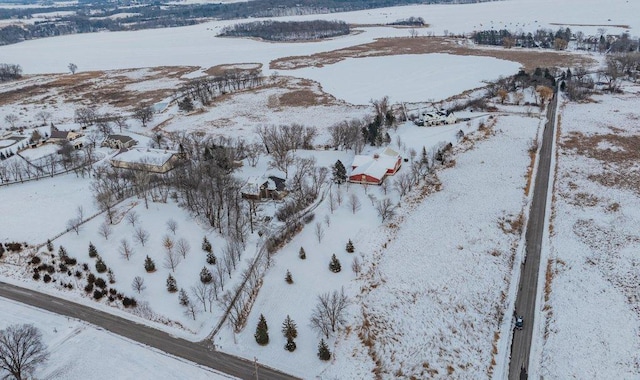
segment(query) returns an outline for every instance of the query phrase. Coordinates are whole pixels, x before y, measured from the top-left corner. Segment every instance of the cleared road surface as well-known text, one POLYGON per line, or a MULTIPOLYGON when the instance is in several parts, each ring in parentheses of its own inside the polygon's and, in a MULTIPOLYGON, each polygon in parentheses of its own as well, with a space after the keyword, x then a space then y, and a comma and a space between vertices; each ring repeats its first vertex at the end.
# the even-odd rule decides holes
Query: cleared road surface
POLYGON ((557 101, 556 100, 557 94, 548 104, 547 117, 540 154, 538 167, 526 235, 526 258, 522 268, 518 292, 515 307, 516 314, 524 317, 523 330, 515 330, 512 342, 509 375, 510 380, 527 379, 528 368, 536 306, 538 279, 540 264, 540 254, 544 229, 547 193, 549 183, 553 138, 557 101))
POLYGON ((212 351, 204 342, 196 343, 174 337, 166 333, 105 312, 49 295, 23 288, 0 282, 0 296, 5 298, 36 307, 55 313, 86 321, 111 332, 160 350, 170 354, 242 379, 294 379, 296 378, 271 368, 258 365, 258 376, 256 376, 256 368, 253 362, 216 351, 212 351))

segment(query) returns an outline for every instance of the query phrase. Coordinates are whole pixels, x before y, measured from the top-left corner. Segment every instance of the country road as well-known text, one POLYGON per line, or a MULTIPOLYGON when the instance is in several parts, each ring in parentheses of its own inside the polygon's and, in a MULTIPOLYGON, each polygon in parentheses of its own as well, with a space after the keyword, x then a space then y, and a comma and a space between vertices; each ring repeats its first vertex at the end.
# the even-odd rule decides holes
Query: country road
POLYGON ((533 193, 533 197, 531 205, 525 239, 526 241, 525 261, 522 265, 521 276, 515 306, 515 313, 524 317, 524 325, 522 330, 514 330, 511 351, 511 357, 508 376, 509 380, 527 379, 534 322, 536 311, 536 305, 541 246, 544 233, 545 219, 550 172, 557 102, 557 93, 549 103, 547 113, 547 122, 544 129, 533 193))
POLYGON ((296 378, 271 368, 258 365, 258 376, 256 376, 254 363, 250 361, 220 352, 211 350, 205 343, 200 342, 196 343, 174 337, 164 332, 96 309, 42 293, 0 282, 0 297, 5 298, 43 309, 51 312, 85 321, 116 334, 160 350, 167 353, 242 379, 296 379, 296 378))

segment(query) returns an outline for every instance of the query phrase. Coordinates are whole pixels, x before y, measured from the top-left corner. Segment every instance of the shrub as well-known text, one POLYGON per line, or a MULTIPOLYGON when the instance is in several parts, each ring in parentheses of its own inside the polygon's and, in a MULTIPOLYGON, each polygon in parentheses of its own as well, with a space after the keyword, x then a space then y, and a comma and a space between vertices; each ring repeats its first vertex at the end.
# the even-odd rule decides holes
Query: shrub
POLYGON ((100 257, 99 257, 95 265, 96 271, 99 273, 103 273, 107 271, 107 267, 106 265, 100 257))
POLYGON ((350 238, 347 243, 346 246, 346 251, 349 253, 353 253, 354 251, 354 247, 353 243, 350 238))
POLYGON ((91 284, 95 283, 96 278, 94 274, 92 273, 90 273, 87 277, 87 282, 91 284))
POLYGON ((154 261, 148 256, 146 256, 144 266, 146 272, 150 273, 155 272, 156 269, 154 261))
POLYGON ((109 290, 109 294, 115 296, 117 295, 117 290, 114 288, 110 288, 109 290))
POLYGON ((84 271, 88 271, 89 269, 89 267, 87 263, 83 263, 82 266, 82 267, 84 271))
POLYGON ((34 272, 33 277, 34 280, 38 281, 40 279, 40 275, 39 272, 34 272))
POLYGON ((94 285, 102 289, 105 289, 106 287, 106 283, 104 279, 102 278, 96 278, 94 285))
POLYGON ((93 283, 87 283, 89 284, 85 285, 84 289, 86 293, 90 293, 93 289, 94 287, 93 283))
POLYGON ((97 289, 93 291, 93 298, 96 300, 100 300, 103 296, 104 295, 102 291, 97 289))
POLYGON ((333 254, 332 257, 329 267, 330 271, 337 273, 341 271, 341 266, 340 262, 337 258, 335 254, 333 254))
POLYGON ((82 277, 82 272, 81 272, 78 270, 76 270, 74 274, 75 274, 75 277, 80 278, 82 277))
POLYGON ((299 251, 299 258, 304 260, 305 258, 306 260, 306 253, 303 247, 301 247, 299 251))
POLYGON ((72 266, 77 264, 77 260, 75 258, 67 257, 64 261, 65 264, 68 265, 72 266))
POLYGON ((317 354, 320 359, 320 360, 327 361, 331 358, 331 353, 329 349, 324 340, 325 339, 321 339, 321 341, 319 344, 318 348, 318 352, 317 354))
POLYGON ((68 268, 64 263, 60 263, 59 266, 59 271, 62 273, 66 272, 67 270, 68 272, 68 268))
POLYGON ((292 276, 289 270, 288 269, 285 276, 285 280, 288 284, 292 284, 293 282, 292 276))
POLYGON ((177 284, 175 279, 170 273, 168 277, 166 282, 167 290, 171 293, 173 293, 177 291, 177 284))
POLYGON ((284 347, 287 351, 291 352, 295 351, 296 347, 296 345, 293 339, 288 337, 287 342, 284 347))
POLYGON ((98 253, 96 248, 90 241, 89 245, 89 249, 88 253, 90 258, 94 258, 98 256, 98 253))
POLYGON ((30 263, 33 265, 37 265, 41 263, 41 258, 37 256, 35 256, 31 259, 30 263))
POLYGON ((49 283, 52 279, 50 275, 49 274, 45 274, 43 278, 43 280, 45 283, 49 283))
POLYGON ((53 253, 54 247, 51 241, 49 240, 47 240, 46 246, 48 251, 53 253))
POLYGON ((207 253, 206 262, 211 265, 215 265, 216 263, 216 259, 215 255, 211 252, 209 253, 207 253))
POLYGON ((137 306, 137 302, 134 298, 124 297, 122 301, 124 307, 126 308, 131 307, 135 307, 137 306))
POLYGON ((55 267, 52 265, 47 265, 46 270, 49 274, 51 274, 55 273, 55 267))

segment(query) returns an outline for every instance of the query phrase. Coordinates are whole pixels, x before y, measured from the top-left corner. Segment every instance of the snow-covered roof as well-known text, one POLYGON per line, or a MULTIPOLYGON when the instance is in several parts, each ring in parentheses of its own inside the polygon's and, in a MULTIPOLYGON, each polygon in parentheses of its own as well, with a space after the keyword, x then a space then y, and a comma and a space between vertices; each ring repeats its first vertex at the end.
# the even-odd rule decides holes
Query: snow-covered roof
POLYGON ((352 164, 353 169, 350 175, 357 175, 364 174, 376 178, 381 179, 388 170, 395 168, 397 161, 400 157, 399 153, 389 147, 386 147, 379 150, 372 155, 356 155, 352 164))
POLYGON ((144 148, 132 148, 130 149, 123 149, 111 159, 112 160, 131 163, 142 163, 152 165, 162 166, 174 155, 179 152, 160 149, 144 148))
POLYGON ((387 167, 384 163, 379 160, 374 159, 370 157, 369 162, 359 166, 352 170, 351 176, 356 175, 367 175, 377 179, 382 179, 387 171, 387 167))

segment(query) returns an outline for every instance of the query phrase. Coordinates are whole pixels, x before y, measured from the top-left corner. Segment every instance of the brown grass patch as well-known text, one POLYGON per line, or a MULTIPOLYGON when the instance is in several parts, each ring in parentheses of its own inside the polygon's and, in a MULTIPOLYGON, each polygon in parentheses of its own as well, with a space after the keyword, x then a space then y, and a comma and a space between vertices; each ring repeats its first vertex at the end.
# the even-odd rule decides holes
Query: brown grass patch
POLYGON ((535 139, 530 147, 528 151, 530 158, 530 163, 527 169, 527 172, 525 176, 526 183, 525 188, 525 196, 528 196, 530 192, 532 183, 532 177, 533 171, 535 164, 535 160, 537 155, 538 143, 537 139, 535 139))
POLYGON ((231 71, 239 71, 239 72, 255 70, 261 70, 263 65, 260 63, 240 63, 236 64, 227 64, 217 65, 204 70, 205 74, 213 76, 222 76, 231 71))
POLYGON ((458 44, 456 39, 444 37, 430 37, 402 38, 382 38, 370 43, 345 48, 306 56, 300 56, 284 57, 271 61, 269 67, 275 70, 294 69, 314 66, 319 67, 336 63, 347 58, 371 57, 392 55, 413 54, 444 53, 467 56, 484 56, 519 62, 528 71, 533 70, 537 67, 563 67, 590 66, 596 62, 588 57, 554 51, 546 51, 518 49, 487 48, 471 47, 458 44))

